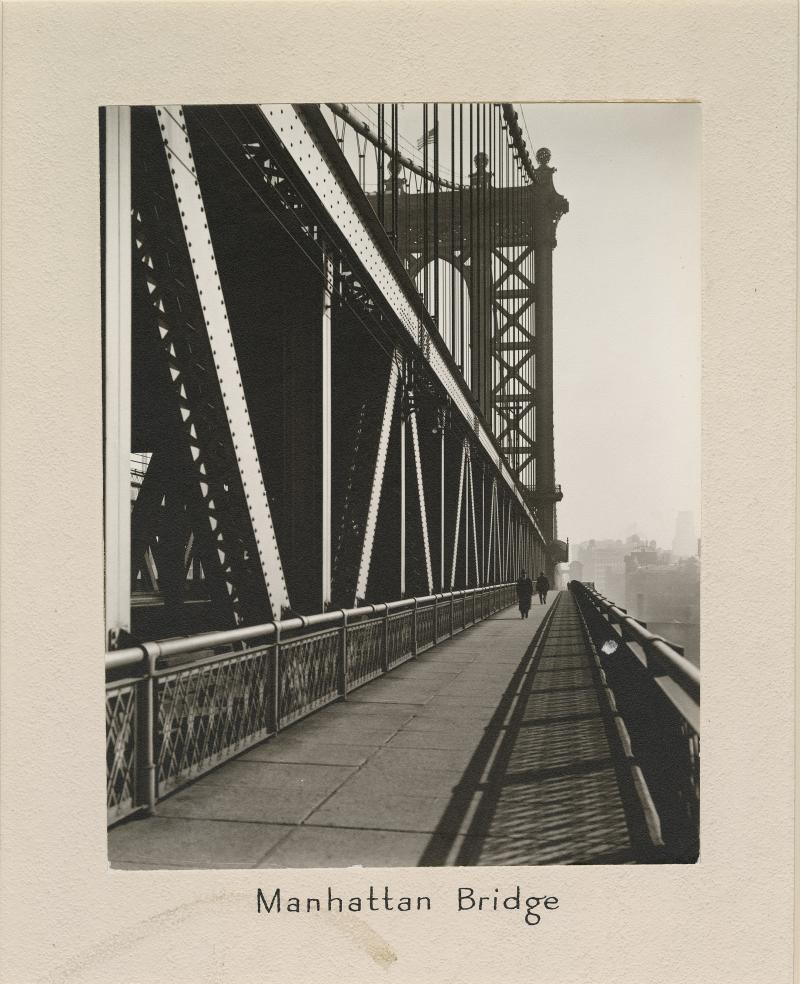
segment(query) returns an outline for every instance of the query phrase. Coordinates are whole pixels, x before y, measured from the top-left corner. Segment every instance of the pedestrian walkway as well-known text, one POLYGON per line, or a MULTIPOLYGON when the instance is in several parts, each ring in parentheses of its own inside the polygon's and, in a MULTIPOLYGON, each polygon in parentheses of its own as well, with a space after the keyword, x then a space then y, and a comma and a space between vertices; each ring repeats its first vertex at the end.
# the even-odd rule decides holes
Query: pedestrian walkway
POLYGON ((156 817, 128 821, 109 832, 111 866, 129 868, 410 866, 460 864, 618 863, 636 861, 647 834, 594 658, 587 647, 572 596, 553 593, 550 607, 534 604, 526 620, 513 607, 468 630, 286 730, 161 802, 156 817))

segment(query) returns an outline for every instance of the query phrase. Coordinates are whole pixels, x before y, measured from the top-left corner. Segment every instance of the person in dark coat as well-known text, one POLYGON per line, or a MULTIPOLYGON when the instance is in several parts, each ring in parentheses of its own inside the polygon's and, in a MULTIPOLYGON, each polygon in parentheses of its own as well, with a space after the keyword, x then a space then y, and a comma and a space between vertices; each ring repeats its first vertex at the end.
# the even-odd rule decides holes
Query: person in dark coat
POLYGON ((535 584, 536 590, 539 596, 540 604, 546 604, 547 594, 550 589, 550 583, 544 572, 540 572, 535 584))
POLYGON ((522 571, 519 579, 516 584, 516 587, 521 618, 528 618, 533 592, 533 584, 531 580, 527 575, 525 571, 522 571))

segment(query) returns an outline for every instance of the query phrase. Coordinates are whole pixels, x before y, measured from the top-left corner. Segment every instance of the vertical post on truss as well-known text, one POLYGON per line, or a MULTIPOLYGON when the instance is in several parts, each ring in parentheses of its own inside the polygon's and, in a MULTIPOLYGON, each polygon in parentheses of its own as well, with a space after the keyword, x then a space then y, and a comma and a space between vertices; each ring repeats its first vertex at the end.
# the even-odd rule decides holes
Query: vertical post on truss
POLYGON ((466 464, 463 481, 464 481, 464 506, 465 528, 464 550, 465 576, 464 585, 466 589, 469 585, 469 502, 468 498, 469 494, 468 475, 468 471, 471 457, 468 450, 466 460, 466 464))
POLYGON ((442 422, 440 437, 440 572, 439 587, 442 592, 445 590, 445 437, 444 426, 442 422))
POLYGON ((399 423, 400 431, 400 562, 400 596, 404 598, 406 590, 406 468, 406 432, 405 409, 403 406, 399 423))
POLYGON ((464 480, 466 456, 466 439, 464 439, 462 446, 462 454, 459 478, 458 494, 453 547, 450 590, 454 590, 458 550, 458 544, 460 528, 462 500, 462 493, 464 485, 464 480))
POLYGON ((322 453, 321 457, 322 479, 322 545, 322 611, 326 611, 330 605, 331 595, 331 551, 332 547, 331 518, 331 501, 332 436, 331 425, 332 395, 331 368, 331 313, 333 289, 333 263, 330 255, 326 250, 323 260, 323 272, 324 276, 322 318, 321 350, 322 394, 322 453))
POLYGON ((476 587, 480 586, 481 582, 480 569, 478 554, 477 531, 475 508, 475 501, 474 486, 472 468, 472 462, 470 458, 468 473, 470 504, 471 508, 474 556, 475 582, 476 587))
POLYGON ((105 108, 104 265, 104 366, 105 460, 104 465, 106 574, 105 599, 106 637, 109 648, 115 645, 121 630, 130 631, 130 541, 131 503, 130 494, 131 408, 131 137, 130 108, 125 105, 105 108))
POLYGON ((412 414, 410 418, 412 445, 415 462, 415 468, 417 479, 417 488, 420 510, 420 518, 425 560, 428 592, 433 594, 434 588, 428 531, 420 446, 416 414, 412 414))
MULTIPOLYGON (((483 572, 486 562, 485 537, 485 467, 482 467, 481 474, 481 571, 483 572)), ((482 583, 486 584, 486 578, 484 578, 482 583)))

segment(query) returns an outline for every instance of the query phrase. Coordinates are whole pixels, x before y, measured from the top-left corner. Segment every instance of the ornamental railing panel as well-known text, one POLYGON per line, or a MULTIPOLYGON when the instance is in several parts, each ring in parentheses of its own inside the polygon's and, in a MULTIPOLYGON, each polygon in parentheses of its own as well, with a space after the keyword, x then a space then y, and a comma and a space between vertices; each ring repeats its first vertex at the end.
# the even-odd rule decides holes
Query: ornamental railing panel
POLYGON ((478 622, 514 600, 514 584, 325 613, 191 637, 152 642, 106 654, 107 816, 110 825, 140 810, 152 811, 159 799, 284 728, 425 651, 464 626, 467 612, 478 622))

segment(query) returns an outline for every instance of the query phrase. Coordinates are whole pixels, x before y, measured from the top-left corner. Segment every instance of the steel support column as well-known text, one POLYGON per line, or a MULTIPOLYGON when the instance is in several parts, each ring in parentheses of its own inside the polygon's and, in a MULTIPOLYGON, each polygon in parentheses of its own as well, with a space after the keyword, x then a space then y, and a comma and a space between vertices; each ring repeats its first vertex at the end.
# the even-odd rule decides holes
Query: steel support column
POLYGON ((469 493, 468 476, 471 456, 469 446, 465 444, 466 452, 464 482, 464 516, 465 520, 464 547, 465 554, 464 559, 464 574, 465 578, 464 585, 466 589, 469 585, 469 531, 470 527, 469 516, 469 493))
POLYGON ((105 591, 105 622, 108 647, 113 648, 121 631, 130 631, 131 443, 131 309, 132 299, 131 276, 131 131, 129 106, 105 108, 105 176, 104 199, 105 210, 104 319, 104 401, 105 451, 104 474, 106 574, 105 591))
POLYGON ((323 310, 321 332, 322 412, 322 446, 321 450, 322 484, 321 550, 322 554, 322 611, 327 611, 331 600, 332 524, 332 453, 331 408, 332 404, 331 349, 331 314, 333 287, 333 265, 330 254, 325 253, 323 264, 324 281, 323 288, 323 310))
POLYGON ((400 524, 400 597, 405 597, 406 589, 406 430, 405 409, 403 407, 399 423, 400 435, 400 514, 399 518, 400 524))
POLYGON ((439 580, 440 591, 445 591, 445 429, 443 421, 440 436, 440 566, 439 571, 440 575, 439 580))

